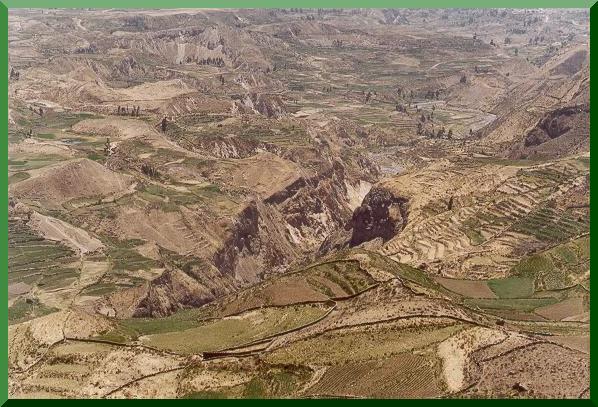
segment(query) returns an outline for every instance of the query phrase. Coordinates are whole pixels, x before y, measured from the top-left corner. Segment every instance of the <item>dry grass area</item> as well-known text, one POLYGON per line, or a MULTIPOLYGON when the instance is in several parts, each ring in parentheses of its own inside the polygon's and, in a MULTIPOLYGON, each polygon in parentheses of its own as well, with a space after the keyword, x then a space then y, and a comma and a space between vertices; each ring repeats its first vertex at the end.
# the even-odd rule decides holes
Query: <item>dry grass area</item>
POLYGON ((492 372, 491 375, 483 375, 479 383, 468 394, 479 397, 489 394, 500 397, 517 397, 528 396, 544 398, 578 398, 582 396, 587 388, 587 380, 579 380, 589 375, 589 357, 584 354, 554 345, 544 344, 537 344, 509 352, 503 356, 483 362, 482 366, 483 372, 492 372), (523 395, 512 387, 517 383, 523 384, 527 389, 523 395))
POLYGON ((590 165, 589 138, 589 14, 581 9, 292 9, 205 9, 155 10, 11 9, 9 16, 8 196, 9 392, 10 398, 431 398, 462 397, 521 398, 589 398, 590 165))
POLYGON ((46 168, 36 170, 30 178, 14 185, 11 189, 11 194, 17 198, 24 200, 45 209, 58 208, 62 204, 76 198, 99 199, 126 192, 133 182, 133 178, 109 170, 97 163, 87 159, 77 159, 46 168))

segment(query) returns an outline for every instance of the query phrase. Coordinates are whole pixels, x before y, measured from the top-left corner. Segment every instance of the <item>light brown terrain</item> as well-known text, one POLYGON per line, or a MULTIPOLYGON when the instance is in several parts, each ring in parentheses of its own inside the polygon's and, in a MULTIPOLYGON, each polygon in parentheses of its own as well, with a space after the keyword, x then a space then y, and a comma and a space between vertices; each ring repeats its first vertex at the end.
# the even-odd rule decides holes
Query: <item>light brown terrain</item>
POLYGON ((587 10, 409 9, 322 9, 36 10, 16 9, 9 12, 9 394, 19 398, 589 398, 590 246, 589 221, 589 15, 587 10))

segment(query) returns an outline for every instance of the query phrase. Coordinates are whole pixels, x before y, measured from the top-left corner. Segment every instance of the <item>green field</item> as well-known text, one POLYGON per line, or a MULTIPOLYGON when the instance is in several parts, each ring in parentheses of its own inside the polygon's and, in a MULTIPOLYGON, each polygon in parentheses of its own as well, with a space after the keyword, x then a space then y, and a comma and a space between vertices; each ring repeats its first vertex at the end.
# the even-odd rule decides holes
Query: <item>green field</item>
POLYGON ((556 303, 558 301, 554 298, 522 298, 518 299, 506 298, 500 298, 498 299, 465 299, 464 304, 468 306, 494 310, 510 310, 526 312, 530 312, 540 307, 556 303))
POLYGON ((302 305, 277 308, 266 308, 245 313, 235 317, 231 317, 211 322, 199 323, 193 328, 186 328, 189 322, 181 320, 181 331, 154 334, 141 338, 143 343, 155 347, 183 353, 197 353, 217 350, 240 345, 307 324, 319 318, 325 314, 328 309, 318 306, 302 305))
POLYGON ((513 274, 533 280, 536 290, 548 290, 561 289, 567 287, 584 278, 584 273, 589 272, 590 248, 590 236, 585 236, 567 243, 561 244, 543 252, 532 255, 524 258, 516 265, 511 269, 513 274))
POLYGON ((526 277, 511 277, 509 278, 492 280, 488 280, 487 284, 492 291, 500 298, 528 298, 532 296, 534 292, 534 280, 526 277))
POLYGON ((8 242, 8 284, 20 282, 45 285, 49 288, 59 288, 70 284, 78 274, 78 270, 71 266, 77 259, 73 251, 57 242, 47 240, 37 236, 22 220, 9 219, 8 242))
POLYGON ((463 329, 465 325, 461 324, 448 324, 426 325, 418 327, 401 327, 391 323, 372 327, 365 327, 359 330, 327 332, 319 336, 295 342, 283 348, 270 353, 265 359, 271 363, 289 363, 296 364, 315 363, 329 365, 333 365, 388 357, 402 352, 411 351, 439 342, 453 335, 463 329))
POLYGON ((9 325, 24 322, 28 320, 49 314, 58 311, 58 309, 47 306, 36 299, 31 300, 17 299, 8 309, 8 317, 9 325))

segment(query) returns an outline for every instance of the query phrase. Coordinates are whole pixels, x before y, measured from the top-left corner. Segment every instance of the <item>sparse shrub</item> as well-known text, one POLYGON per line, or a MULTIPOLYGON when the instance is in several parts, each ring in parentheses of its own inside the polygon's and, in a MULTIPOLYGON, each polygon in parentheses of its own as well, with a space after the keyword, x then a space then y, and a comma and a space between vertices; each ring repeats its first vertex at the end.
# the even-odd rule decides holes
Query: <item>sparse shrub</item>
POLYGON ((159 171, 152 165, 146 162, 144 162, 141 167, 141 169, 142 173, 152 178, 155 178, 159 176, 159 171))

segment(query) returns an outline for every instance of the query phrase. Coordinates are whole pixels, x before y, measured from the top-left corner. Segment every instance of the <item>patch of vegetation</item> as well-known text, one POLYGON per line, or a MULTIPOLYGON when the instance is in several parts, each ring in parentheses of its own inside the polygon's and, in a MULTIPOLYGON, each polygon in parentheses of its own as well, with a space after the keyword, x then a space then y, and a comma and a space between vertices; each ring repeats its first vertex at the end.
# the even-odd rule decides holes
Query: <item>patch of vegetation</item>
POLYGON ((239 316, 218 320, 212 322, 198 323, 197 327, 179 331, 152 335, 148 337, 147 343, 155 347, 185 353, 196 353, 217 350, 240 345, 304 325, 322 316, 327 310, 321 307, 308 305, 300 305, 281 308, 268 308, 247 312, 239 316))
POLYGON ((285 363, 302 364, 317 360, 319 364, 330 365, 341 365, 345 363, 382 359, 405 352, 410 352, 444 340, 463 329, 466 325, 452 323, 441 323, 436 322, 416 327, 405 327, 392 323, 379 324, 373 327, 365 327, 357 331, 346 332, 342 331, 330 331, 318 336, 301 340, 274 351, 266 356, 266 360, 270 363, 285 363))
POLYGON ((193 205, 203 200, 198 196, 190 192, 182 192, 155 184, 150 184, 145 186, 144 186, 139 196, 144 199, 155 204, 164 212, 173 212, 178 211, 180 206, 193 205))
POLYGON ((196 309, 180 310, 169 316, 161 318, 131 318, 120 321, 120 329, 124 334, 130 338, 135 339, 140 336, 145 335, 161 334, 162 333, 182 331, 196 327, 205 316, 207 312, 205 308, 194 308, 196 309))
POLYGON ((303 382, 310 376, 306 371, 300 372, 292 371, 288 369, 275 369, 261 374, 251 379, 245 386, 243 393, 244 398, 258 399, 263 398, 277 398, 291 395, 299 386, 303 382))
POLYGON ((532 311, 540 307, 556 303, 558 301, 553 298, 510 298, 488 299, 472 299, 468 298, 463 301, 466 306, 477 307, 484 309, 512 310, 528 312, 532 311))
POLYGON ((412 267, 406 264, 394 262, 395 263, 393 267, 387 270, 394 273, 396 275, 401 278, 415 283, 421 286, 445 293, 451 293, 439 284, 426 273, 418 268, 412 267))
POLYGON ((132 271, 137 270, 148 270, 157 267, 157 264, 155 260, 148 258, 142 255, 135 249, 119 247, 107 247, 106 253, 112 264, 113 270, 128 270, 132 271))
POLYGON ((43 273, 42 278, 38 281, 37 285, 46 289, 55 289, 63 287, 69 285, 74 282, 78 278, 80 274, 79 270, 71 268, 56 268, 43 273))
POLYGON ((531 235, 542 241, 553 243, 558 243, 585 233, 589 232, 589 208, 569 208, 563 211, 548 207, 542 207, 533 211, 513 224, 512 229, 517 232, 531 235))
POLYGON ((319 277, 330 281, 342 288, 346 295, 354 294, 363 290, 372 285, 375 281, 362 269, 357 261, 337 261, 324 263, 308 268, 305 272, 308 277, 310 282, 316 282, 315 288, 320 290, 324 286, 324 294, 329 295, 331 292, 330 287, 326 286, 320 282, 319 283, 312 277, 319 277))
POLYGON ((226 392, 222 391, 210 390, 203 390, 205 391, 200 391, 187 394, 182 398, 186 399, 225 399, 229 398, 226 392))
POLYGON ((8 317, 9 325, 23 322, 58 311, 56 308, 47 306, 39 301, 37 298, 29 299, 19 298, 8 308, 8 317))
POLYGON ((70 249, 57 242, 44 239, 36 235, 23 221, 15 219, 9 219, 8 242, 8 283, 24 282, 28 284, 33 284, 39 282, 58 289, 71 283, 76 271, 66 266, 73 263, 77 260, 76 254, 70 249))
MULTIPOLYGON (((60 130, 65 128, 69 128, 78 122, 89 118, 98 117, 94 114, 81 112, 66 112, 68 111, 59 112, 43 109, 44 113, 40 116, 37 112, 32 112, 25 110, 27 114, 20 116, 17 124, 23 128, 42 129, 55 129, 60 130)), ((47 134, 50 132, 45 132, 43 133, 47 134)))
POLYGON ((28 162, 26 161, 20 160, 16 160, 8 159, 8 165, 11 166, 22 166, 26 164, 28 162))
POLYGON ((486 240, 483 236, 479 231, 479 229, 465 229, 464 232, 467 237, 471 240, 472 245, 477 245, 481 244, 486 240))
POLYGON ((14 173, 8 177, 8 184, 10 185, 27 179, 30 178, 30 174, 26 172, 16 172, 18 173, 14 173))
POLYGON ((513 267, 512 271, 515 275, 532 279, 537 290, 551 290, 564 288, 572 284, 576 281, 585 273, 589 271, 590 249, 590 236, 585 236, 567 243, 556 246, 546 251, 523 258, 518 264, 513 267))
POLYGON ((528 298, 532 296, 534 292, 534 279, 527 277, 511 277, 503 279, 489 280, 487 282, 490 289, 500 298, 528 298))
POLYGON ((9 167, 17 167, 10 169, 17 171, 27 171, 41 168, 64 160, 64 158, 58 155, 47 154, 43 155, 44 154, 36 156, 35 158, 30 158, 26 160, 17 160, 9 159, 8 162, 9 167))
POLYGON ((100 239, 106 246, 105 252, 111 263, 113 271, 118 271, 127 270, 131 271, 142 270, 148 270, 157 267, 157 261, 142 255, 135 248, 146 243, 146 241, 141 239, 119 239, 106 235, 100 235, 100 239))

